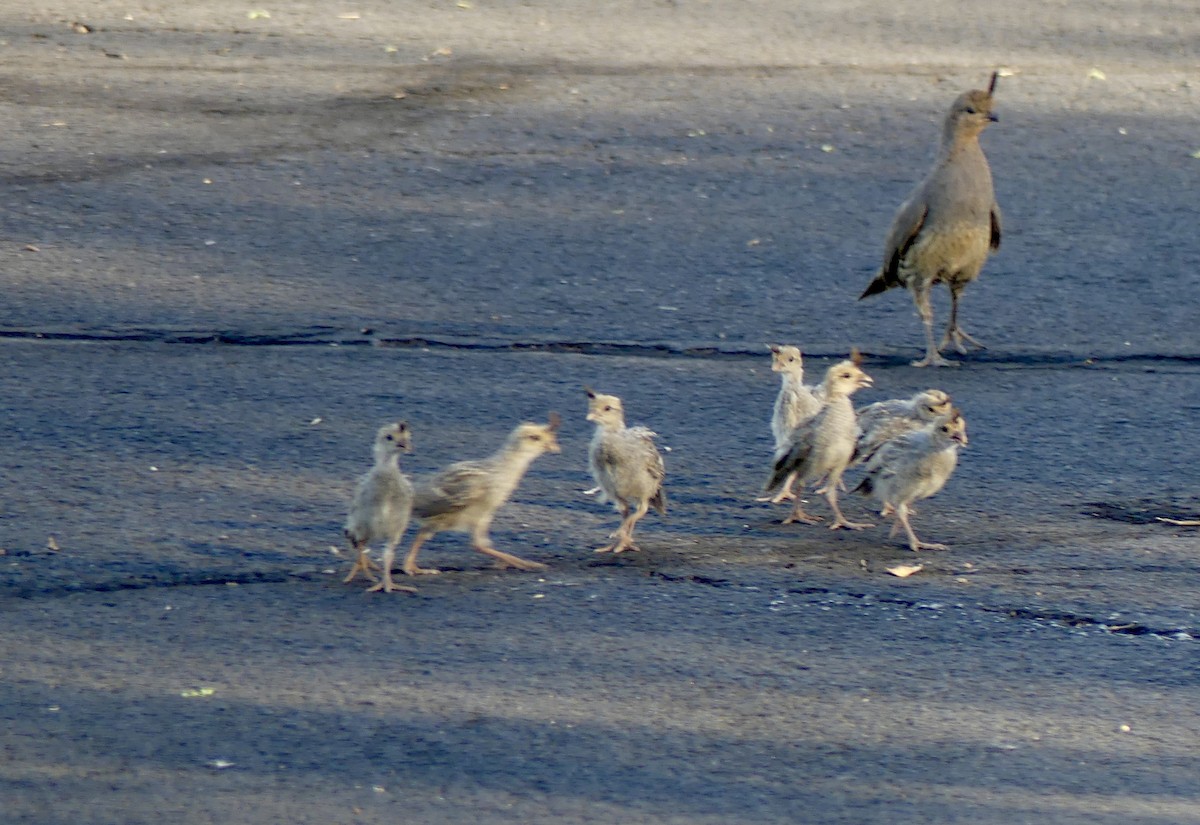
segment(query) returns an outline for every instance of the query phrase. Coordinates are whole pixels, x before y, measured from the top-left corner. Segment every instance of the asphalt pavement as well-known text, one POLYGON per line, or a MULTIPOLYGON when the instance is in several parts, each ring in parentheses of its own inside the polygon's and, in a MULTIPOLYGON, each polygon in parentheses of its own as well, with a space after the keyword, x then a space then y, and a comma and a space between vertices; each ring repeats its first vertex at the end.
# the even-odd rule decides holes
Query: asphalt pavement
MULTIPOLYGON (((3 393, 0 536, 0 805, 5 823, 333 823, 1200 822, 1197 738, 1200 530, 1160 520, 1199 518, 1200 303, 1196 206, 1200 21, 1185 4, 1133 3, 857 5, 701 3, 471 3, 246 5, 1 7, 7 132, 0 154, 3 393), (951 549, 917 557, 883 525, 856 533, 777 523, 782 509, 754 501, 768 470, 774 392, 767 343, 801 345, 811 378, 858 346, 875 381, 862 403, 940 386, 962 407, 972 440, 946 490, 917 508, 917 532, 951 549), (494 570, 458 536, 434 538, 421 557, 446 572, 391 597, 340 584, 349 564, 338 529, 378 425, 403 417, 414 429, 413 476, 493 451, 518 421, 543 419, 561 413, 563 453, 540 458, 492 530, 498 548, 549 564, 544 574, 494 570), (963 325, 989 347, 953 369, 915 370, 923 336, 907 294, 855 300, 875 268, 890 215, 929 163, 944 107, 997 68, 999 121, 983 137, 1007 223, 1003 246, 965 296, 963 325), (653 427, 666 451, 670 513, 642 522, 639 554, 595 555, 617 517, 587 495, 585 385, 623 396, 629 420, 653 427), (904 579, 887 568, 916 561, 924 568, 904 579)), ((850 518, 879 521, 863 498, 845 495, 850 518)))

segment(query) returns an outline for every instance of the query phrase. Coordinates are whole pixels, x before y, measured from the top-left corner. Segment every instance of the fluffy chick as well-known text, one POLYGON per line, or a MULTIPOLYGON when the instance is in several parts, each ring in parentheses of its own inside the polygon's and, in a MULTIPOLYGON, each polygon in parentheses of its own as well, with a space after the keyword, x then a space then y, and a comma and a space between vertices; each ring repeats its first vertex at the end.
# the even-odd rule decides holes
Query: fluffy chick
POLYGON ((883 505, 882 515, 893 514, 893 525, 888 537, 893 537, 900 526, 904 527, 912 551, 946 549, 944 545, 921 541, 916 535, 909 521, 910 505, 915 501, 931 497, 942 489, 956 467, 958 448, 968 444, 965 420, 956 408, 949 413, 927 424, 923 428, 899 436, 885 443, 867 463, 867 474, 854 491, 873 496, 883 505))
MULTIPOLYGON (((780 374, 781 386, 774 405, 771 423, 776 452, 786 448, 797 428, 813 418, 821 410, 822 400, 819 386, 810 386, 803 383, 804 373, 802 353, 799 348, 789 345, 769 345, 772 353, 772 371, 780 374)), ((774 503, 796 499, 792 489, 795 479, 794 473, 785 480, 779 492, 772 496, 765 496, 758 499, 774 503)))
POLYGON ((621 515, 623 521, 611 536, 613 542, 595 551, 618 553, 628 550, 639 551, 632 538, 635 526, 652 505, 661 514, 666 514, 666 501, 663 485, 665 474, 664 460, 653 442, 656 433, 644 427, 626 427, 622 401, 616 396, 596 393, 586 389, 589 405, 587 419, 597 425, 589 448, 588 459, 589 469, 601 492, 600 501, 610 501, 621 515))
POLYGON ((862 431, 858 441, 854 458, 855 463, 865 462, 887 441, 904 433, 914 431, 950 412, 952 408, 951 398, 947 393, 936 389, 930 389, 917 393, 909 399, 893 399, 877 402, 857 409, 859 427, 862 431))
POLYGON ((496 559, 500 566, 531 570, 545 569, 545 564, 528 561, 494 548, 488 532, 496 512, 509 498, 534 460, 546 452, 559 453, 560 449, 556 434, 560 424, 559 415, 551 412, 548 424, 522 423, 513 430, 499 451, 484 460, 459 462, 451 465, 416 487, 412 511, 421 521, 421 527, 404 561, 403 568, 407 575, 435 574, 441 571, 417 567, 417 555, 424 542, 438 533, 448 531, 469 533, 475 549, 496 559))
MULTIPOLYGON (((859 434, 859 429, 850 396, 859 389, 871 385, 872 380, 859 366, 861 359, 855 350, 850 359, 837 363, 828 369, 821 387, 824 403, 816 416, 796 430, 786 448, 777 452, 772 474, 764 489, 766 494, 780 486, 793 473, 801 486, 824 480, 824 493, 834 516, 829 528, 860 529, 871 525, 851 522, 844 517, 838 504, 838 491, 842 476, 853 455, 859 434)), ((822 519, 803 512, 801 499, 797 498, 792 513, 783 522, 817 523, 822 519)))
POLYGON ((368 590, 417 592, 414 588, 393 584, 391 570, 396 548, 408 526, 413 502, 413 485, 400 469, 399 458, 401 452, 412 452, 411 432, 406 422, 401 421, 383 426, 377 432, 373 445, 374 465, 358 482, 343 532, 356 554, 355 563, 343 582, 350 583, 360 573, 374 582, 368 544, 379 539, 384 541, 382 579, 368 590))

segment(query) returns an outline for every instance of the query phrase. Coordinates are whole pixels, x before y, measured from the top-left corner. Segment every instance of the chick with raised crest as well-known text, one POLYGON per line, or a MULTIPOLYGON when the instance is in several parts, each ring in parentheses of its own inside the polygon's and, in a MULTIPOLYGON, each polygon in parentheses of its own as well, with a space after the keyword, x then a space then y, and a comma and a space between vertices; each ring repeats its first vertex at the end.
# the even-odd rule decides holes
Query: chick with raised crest
POLYGON ((500 450, 487 459, 452 464, 428 480, 417 485, 413 503, 413 513, 422 524, 404 560, 403 569, 407 575, 435 574, 441 571, 417 567, 418 552, 428 539, 443 531, 470 533, 473 548, 495 559, 499 566, 530 570, 544 569, 545 565, 497 550, 492 543, 488 531, 497 511, 510 497, 534 460, 545 453, 560 453, 557 433, 561 422, 557 413, 551 413, 547 424, 523 423, 513 430, 500 450))

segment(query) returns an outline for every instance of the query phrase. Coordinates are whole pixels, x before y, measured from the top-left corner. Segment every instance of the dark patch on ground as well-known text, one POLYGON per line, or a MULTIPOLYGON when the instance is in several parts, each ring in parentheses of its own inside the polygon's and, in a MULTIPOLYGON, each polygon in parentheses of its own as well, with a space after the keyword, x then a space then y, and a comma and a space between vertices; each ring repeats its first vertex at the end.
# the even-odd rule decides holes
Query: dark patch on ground
MULTIPOLYGON (((1126 502, 1090 502, 1083 505, 1081 512, 1091 517, 1138 525, 1169 525, 1165 520, 1186 521, 1193 521, 1200 517, 1200 499, 1181 498, 1168 501, 1157 500, 1148 498, 1126 502)), ((1187 528, 1176 525, 1170 525, 1181 529, 1187 528)))

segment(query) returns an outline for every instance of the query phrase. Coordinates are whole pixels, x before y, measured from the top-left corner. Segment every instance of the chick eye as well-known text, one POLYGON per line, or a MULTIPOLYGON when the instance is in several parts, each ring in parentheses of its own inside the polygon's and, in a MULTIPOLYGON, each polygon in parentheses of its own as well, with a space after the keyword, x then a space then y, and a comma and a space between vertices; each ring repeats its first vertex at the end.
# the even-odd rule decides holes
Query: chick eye
POLYGON ((968 106, 965 108, 965 112, 972 115, 977 113, 977 109, 972 106, 968 106))
POLYGON ((386 440, 390 441, 394 440, 392 434, 391 436, 390 434, 386 436, 386 440))
POLYGON ((604 407, 604 411, 612 411, 613 408, 609 405, 607 405, 604 407))

